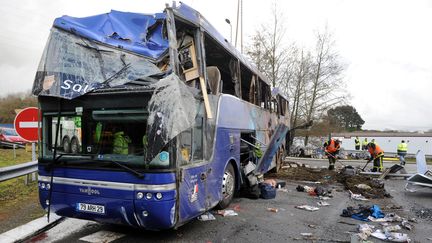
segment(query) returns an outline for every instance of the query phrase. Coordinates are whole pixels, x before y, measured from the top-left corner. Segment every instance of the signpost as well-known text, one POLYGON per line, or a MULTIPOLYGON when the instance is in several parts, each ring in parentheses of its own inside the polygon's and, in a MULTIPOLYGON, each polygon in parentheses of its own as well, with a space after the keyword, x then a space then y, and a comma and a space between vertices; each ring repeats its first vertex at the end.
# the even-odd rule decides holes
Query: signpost
MULTIPOLYGON (((39 130, 39 109, 35 107, 29 107, 20 111, 16 116, 14 122, 14 127, 19 136, 28 141, 32 143, 32 161, 36 161, 35 142, 39 141, 38 140, 39 130)), ((35 180, 35 173, 32 174, 32 179, 35 180)))
POLYGON ((15 129, 19 136, 20 136, 24 139, 32 143, 37 142, 38 138, 39 128, 39 109, 35 107, 29 107, 20 111, 16 116, 14 121, 14 125, 15 129))

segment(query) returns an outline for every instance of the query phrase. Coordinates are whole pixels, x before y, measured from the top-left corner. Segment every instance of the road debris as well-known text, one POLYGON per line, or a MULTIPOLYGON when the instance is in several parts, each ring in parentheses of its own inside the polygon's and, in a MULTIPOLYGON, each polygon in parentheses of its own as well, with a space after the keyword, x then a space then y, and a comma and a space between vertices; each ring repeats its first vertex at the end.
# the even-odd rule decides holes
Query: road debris
POLYGON ((203 214, 199 216, 198 215, 198 220, 203 221, 207 221, 216 220, 216 219, 213 214, 212 214, 209 212, 203 214))
POLYGON ((360 194, 356 194, 354 193, 350 190, 349 189, 351 199, 352 199, 360 201, 368 201, 368 199, 364 197, 364 196, 360 194))
POLYGON ((316 203, 320 206, 329 206, 331 205, 327 202, 323 201, 319 201, 316 203))
POLYGON ((399 225, 391 225, 383 227, 384 232, 395 232, 402 229, 399 225))
POLYGON ((406 229, 411 230, 415 227, 410 223, 407 221, 409 220, 403 219, 401 223, 401 225, 406 229))
POLYGON ((302 236, 311 237, 314 235, 311 233, 300 233, 302 236))
MULTIPOLYGON (((345 209, 343 209, 342 214, 339 216, 346 217, 350 217, 358 220, 365 221, 370 221, 379 222, 374 220, 375 219, 379 219, 384 218, 385 215, 381 212, 381 210, 378 205, 368 206, 359 205, 358 209, 350 206, 345 209)), ((378 221, 381 222, 385 222, 383 221, 378 221)))
POLYGON ((237 216, 238 214, 233 210, 217 210, 217 214, 225 217, 226 216, 237 216))
POLYGON ((378 229, 370 235, 378 239, 386 241, 399 242, 409 242, 411 241, 407 234, 394 232, 384 232, 378 229))
POLYGON ((268 211, 276 213, 278 212, 278 208, 267 208, 267 212, 268 211))
POLYGON ((364 184, 359 184, 354 186, 360 189, 366 190, 370 190, 373 188, 371 186, 364 184))
POLYGON ((308 211, 317 211, 320 209, 317 207, 306 205, 297 205, 299 206, 295 206, 295 208, 302 209, 308 211))
POLYGON ((317 225, 309 224, 308 227, 313 228, 313 229, 317 228, 317 225))

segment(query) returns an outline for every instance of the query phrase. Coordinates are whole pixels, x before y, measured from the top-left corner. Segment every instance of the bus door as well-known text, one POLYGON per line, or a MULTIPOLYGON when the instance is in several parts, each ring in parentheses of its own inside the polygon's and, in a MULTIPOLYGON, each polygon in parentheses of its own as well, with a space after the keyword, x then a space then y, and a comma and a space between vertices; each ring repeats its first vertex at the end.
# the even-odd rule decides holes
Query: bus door
POLYGON ((179 221, 183 222, 206 211, 207 183, 207 179, 209 171, 209 164, 203 161, 203 118, 197 116, 194 127, 183 132, 179 137, 179 153, 180 173, 179 204, 179 221))

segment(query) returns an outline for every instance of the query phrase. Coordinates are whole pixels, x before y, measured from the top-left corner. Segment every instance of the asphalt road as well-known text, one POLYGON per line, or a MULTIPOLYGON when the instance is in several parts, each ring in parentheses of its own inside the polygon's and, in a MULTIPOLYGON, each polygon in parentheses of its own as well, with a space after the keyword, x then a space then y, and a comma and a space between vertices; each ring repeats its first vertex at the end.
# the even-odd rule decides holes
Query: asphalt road
MULTIPOLYGON (((215 214, 216 220, 212 221, 202 221, 194 220, 178 229, 158 232, 147 231, 125 227, 98 224, 94 222, 74 219, 67 219, 51 229, 33 238, 30 242, 183 242, 300 242, 312 242, 306 237, 302 236, 302 233, 312 233, 312 238, 319 242, 350 242, 350 232, 356 232, 357 224, 364 223, 355 219, 340 217, 342 210, 348 206, 357 206, 359 201, 354 201, 349 198, 349 193, 344 190, 341 185, 332 185, 334 197, 328 201, 331 205, 326 207, 322 207, 317 211, 311 212, 298 209, 294 206, 305 204, 313 206, 317 206, 318 199, 303 192, 296 192, 295 187, 300 183, 296 182, 287 182, 286 191, 278 191, 276 199, 266 200, 262 199, 254 200, 243 198, 236 198, 231 205, 239 215, 226 218, 215 214), (278 209, 277 213, 268 211, 269 207, 278 209)), ((377 204, 383 208, 391 204, 404 206, 402 210, 393 211, 399 215, 411 218, 417 216, 422 209, 432 210, 432 190, 428 189, 421 192, 410 193, 404 191, 404 179, 391 179, 385 181, 386 188, 394 198, 374 200, 366 203, 370 205, 377 204)), ((432 220, 432 214, 430 218, 419 218, 413 231, 401 230, 400 232, 408 233, 413 242, 431 242, 432 220)), ((315 162, 310 162, 310 166, 326 166, 326 162, 315 162)), ((408 165, 407 170, 411 173, 415 172, 415 165, 408 165)), ((381 241, 371 238, 369 239, 375 242, 381 241)), ((365 163, 360 161, 359 166, 365 163)), ((388 210, 384 212, 394 212, 388 210)))

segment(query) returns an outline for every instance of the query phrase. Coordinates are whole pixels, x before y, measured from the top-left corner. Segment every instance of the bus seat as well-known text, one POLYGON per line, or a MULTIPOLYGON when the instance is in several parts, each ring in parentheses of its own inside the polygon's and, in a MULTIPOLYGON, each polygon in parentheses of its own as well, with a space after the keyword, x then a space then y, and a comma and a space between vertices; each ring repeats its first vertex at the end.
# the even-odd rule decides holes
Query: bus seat
POLYGON ((215 95, 219 94, 220 92, 221 75, 219 70, 218 67, 214 66, 209 66, 206 68, 207 72, 208 82, 211 93, 215 95))

